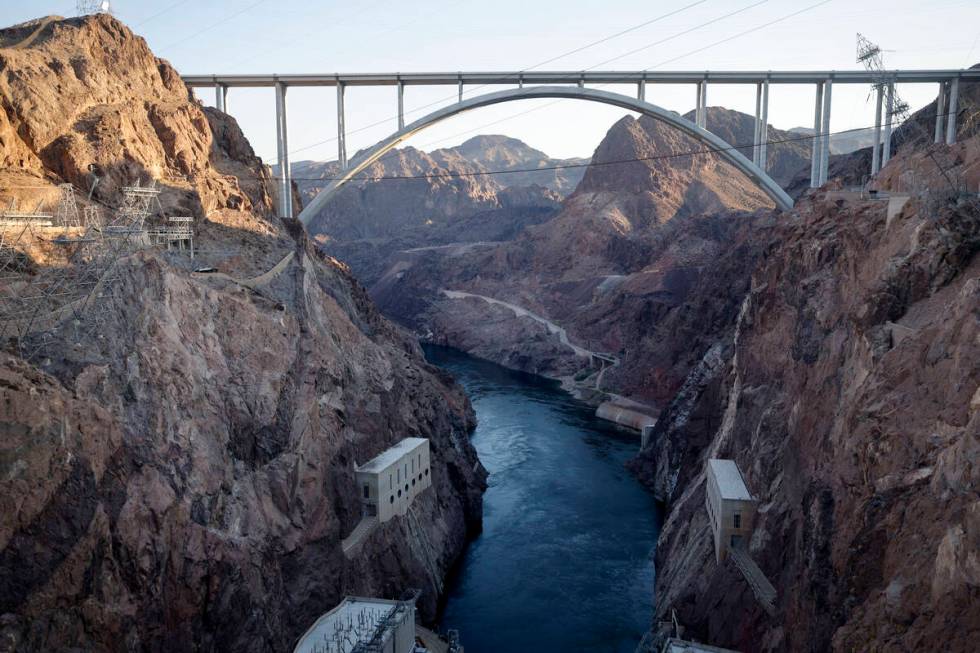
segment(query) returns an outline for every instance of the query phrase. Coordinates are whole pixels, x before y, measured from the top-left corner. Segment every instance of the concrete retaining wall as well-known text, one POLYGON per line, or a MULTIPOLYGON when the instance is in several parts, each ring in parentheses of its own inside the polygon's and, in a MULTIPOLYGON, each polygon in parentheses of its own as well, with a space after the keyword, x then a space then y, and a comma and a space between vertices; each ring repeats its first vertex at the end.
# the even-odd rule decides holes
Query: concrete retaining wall
POLYGON ((643 431, 644 426, 651 426, 657 423, 657 418, 634 409, 618 405, 612 402, 603 402, 596 410, 596 416, 598 417, 641 432, 643 431))

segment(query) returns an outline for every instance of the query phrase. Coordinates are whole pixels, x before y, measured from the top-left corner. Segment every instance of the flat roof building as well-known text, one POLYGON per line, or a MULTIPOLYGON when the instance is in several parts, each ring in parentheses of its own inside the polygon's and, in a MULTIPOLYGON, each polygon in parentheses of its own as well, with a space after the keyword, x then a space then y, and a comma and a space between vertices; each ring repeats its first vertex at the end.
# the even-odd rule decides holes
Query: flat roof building
POLYGON ((747 547, 747 540, 753 529, 757 503, 748 490, 737 464, 733 460, 711 459, 707 463, 705 502, 712 528, 717 562, 725 560, 730 549, 741 546, 747 547))
POLYGON ((404 515, 416 496, 431 485, 429 440, 424 438, 409 437, 404 439, 366 463, 355 468, 355 476, 366 517, 377 517, 382 524, 397 515, 404 515))
POLYGON ((415 609, 414 600, 400 601, 370 598, 346 597, 340 604, 320 617, 297 642, 293 653, 412 653, 415 649, 415 609))

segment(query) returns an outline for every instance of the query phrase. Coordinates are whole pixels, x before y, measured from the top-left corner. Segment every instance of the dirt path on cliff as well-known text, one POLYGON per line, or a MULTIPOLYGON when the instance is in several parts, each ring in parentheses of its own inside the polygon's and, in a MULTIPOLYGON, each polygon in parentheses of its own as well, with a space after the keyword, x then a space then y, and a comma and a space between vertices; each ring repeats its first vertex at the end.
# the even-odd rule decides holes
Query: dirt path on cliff
POLYGON ((5 49, 17 50, 26 48, 33 44, 47 26, 56 20, 62 20, 58 17, 50 16, 41 21, 33 32, 28 36, 18 43, 7 46, 0 46, 0 48, 5 49))
POLYGON ((607 355, 600 352, 594 352, 571 343, 564 328, 545 318, 540 316, 525 308, 508 302, 477 294, 460 291, 441 289, 441 293, 451 299, 475 298, 483 300, 491 304, 503 306, 514 312, 517 316, 530 318, 546 326, 550 333, 558 334, 560 342, 573 350, 577 356, 590 357, 597 354, 603 356, 607 355))

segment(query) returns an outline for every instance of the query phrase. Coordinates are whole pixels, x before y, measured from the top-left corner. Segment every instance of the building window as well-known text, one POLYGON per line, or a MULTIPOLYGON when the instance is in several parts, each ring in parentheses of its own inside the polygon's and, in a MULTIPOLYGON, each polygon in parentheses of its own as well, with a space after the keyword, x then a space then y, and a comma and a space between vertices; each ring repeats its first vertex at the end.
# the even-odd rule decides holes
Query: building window
POLYGON ((430 475, 429 474, 429 470, 430 469, 426 468, 424 473, 425 473, 426 476, 430 475))
POLYGON ((402 490, 400 488, 397 493, 399 498, 400 498, 402 494, 402 490))
POLYGON ((741 517, 740 513, 734 513, 733 518, 733 525, 735 529, 740 529, 741 527, 741 517))
POLYGON ((397 474, 397 479, 399 482, 400 484, 401 476, 401 470, 399 469, 396 470, 397 474))
POLYGON ((369 485, 366 484, 363 486, 364 498, 370 498, 370 489, 369 485))
POLYGON ((405 486, 405 492, 407 493, 409 490, 409 486, 407 483, 405 486))
POLYGON ((412 474, 414 474, 415 466, 415 461, 416 460, 412 459, 411 464, 411 470, 412 474))
POLYGON ((411 481, 411 485, 414 486, 415 486, 416 482, 416 479, 413 478, 411 481))
POLYGON ((393 475, 389 474, 389 490, 393 489, 393 481, 392 476, 393 475))
POLYGON ((423 477, 422 473, 419 473, 418 478, 419 482, 420 481, 424 478, 423 477))
POLYGON ((390 497, 390 503, 392 503, 393 505, 395 497, 393 495, 391 496, 390 497))

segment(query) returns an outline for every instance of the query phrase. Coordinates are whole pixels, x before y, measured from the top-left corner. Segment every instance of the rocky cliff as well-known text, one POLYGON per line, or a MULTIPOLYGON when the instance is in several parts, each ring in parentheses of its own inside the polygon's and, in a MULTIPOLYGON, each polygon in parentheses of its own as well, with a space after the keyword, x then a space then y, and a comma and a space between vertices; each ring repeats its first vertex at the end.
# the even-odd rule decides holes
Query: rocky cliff
MULTIPOLYGON (((25 339, 39 344, 30 356, 7 342, 0 366, 0 650, 200 650, 287 651, 310 622, 348 593, 398 597, 407 587, 422 588, 421 614, 431 620, 448 571, 463 550, 468 533, 479 527, 484 473, 467 438, 474 417, 465 396, 450 378, 425 363, 414 340, 382 318, 345 266, 317 252, 299 226, 271 218, 268 176, 230 117, 200 108, 168 63, 153 57, 143 41, 110 16, 50 20, 0 33, 0 128, 3 183, 44 186, 67 180, 86 190, 99 177, 93 196, 107 213, 119 202, 118 186, 153 179, 162 185, 162 212, 194 215, 200 251, 193 265, 180 255, 143 248, 121 254, 86 317, 65 320, 25 339), (433 488, 417 498, 407 518, 390 521, 369 537, 359 555, 348 561, 339 544, 361 517, 353 468, 407 435, 430 438, 433 488), (217 272, 191 271, 210 263, 217 272)), ((25 284, 45 263, 41 261, 6 269, 25 284)))
MULTIPOLYGON (((766 172, 781 185, 784 185, 803 169, 809 171, 812 141, 797 130, 786 131, 767 125, 768 135, 766 172)), ((707 107, 706 128, 732 145, 738 146, 738 151, 751 161, 754 136, 755 120, 754 116, 720 107, 707 107)), ((693 122, 695 118, 695 111, 687 112, 684 117, 693 122)))
MULTIPOLYGON (((976 606, 980 583, 974 552, 980 544, 975 457, 980 447, 980 314, 980 267, 980 205, 975 197, 948 193, 936 174, 934 190, 889 213, 887 201, 850 198, 822 190, 800 201, 795 211, 755 230, 761 256, 741 274, 749 281, 737 308, 721 312, 728 325, 694 344, 698 360, 661 415, 650 443, 633 467, 670 506, 657 549, 656 605, 659 620, 674 612, 691 637, 748 651, 820 650, 861 651, 920 650, 941 641, 944 650, 971 651, 980 623, 976 606), (704 499, 704 463, 709 457, 736 459, 760 508, 748 550, 778 591, 775 614, 766 614, 732 563, 716 564, 704 499)), ((911 169, 924 177, 935 156, 961 162, 949 171, 974 184, 980 181, 978 140, 974 138, 955 146, 902 154, 887 166, 875 182, 887 190, 911 169)), ((692 294, 687 310, 695 310, 724 287, 716 283, 692 294)), ((730 250, 715 265, 736 271, 743 253, 730 250)))
POLYGON ((707 267, 738 234, 742 222, 770 203, 764 194, 716 155, 690 154, 701 149, 696 141, 649 118, 626 118, 615 123, 599 146, 582 181, 553 219, 529 228, 510 242, 418 253, 404 252, 370 290, 384 310, 433 340, 460 347, 514 367, 556 376, 589 375, 591 364, 581 349, 615 353, 622 363, 586 384, 655 403, 672 394, 684 376, 670 371, 675 362, 667 360, 654 369, 645 354, 655 328, 697 285, 707 267), (452 299, 438 292, 449 288, 508 302, 564 328, 572 345, 564 344, 554 330, 509 308, 474 298, 452 299))

